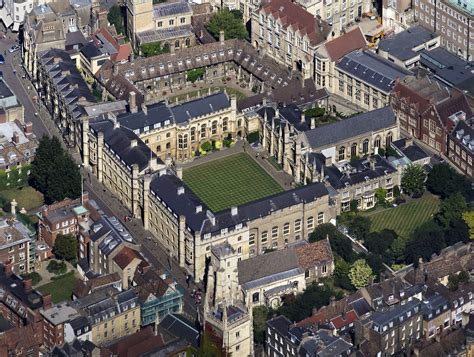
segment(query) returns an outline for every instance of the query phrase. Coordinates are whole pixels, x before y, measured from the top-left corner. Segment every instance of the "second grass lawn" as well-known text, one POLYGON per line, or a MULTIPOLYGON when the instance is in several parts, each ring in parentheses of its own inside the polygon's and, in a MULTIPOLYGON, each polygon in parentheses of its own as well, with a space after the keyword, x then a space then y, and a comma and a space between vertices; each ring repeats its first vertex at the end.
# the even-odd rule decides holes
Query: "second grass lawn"
POLYGON ((48 283, 37 288, 41 293, 51 293, 53 303, 58 303, 64 301, 68 301, 72 299, 72 292, 77 280, 73 272, 69 272, 58 278, 48 283))
POLYGON ((415 229, 430 219, 439 209, 439 200, 437 197, 427 194, 422 197, 394 208, 388 209, 381 212, 370 215, 371 221, 371 231, 380 231, 384 229, 390 229, 395 231, 401 236, 408 238, 415 229))
POLYGON ((246 203, 278 193, 283 191, 282 187, 252 158, 245 153, 241 153, 224 158, 216 160, 184 170, 183 177, 185 183, 208 207, 215 212, 221 211, 228 208, 246 203))

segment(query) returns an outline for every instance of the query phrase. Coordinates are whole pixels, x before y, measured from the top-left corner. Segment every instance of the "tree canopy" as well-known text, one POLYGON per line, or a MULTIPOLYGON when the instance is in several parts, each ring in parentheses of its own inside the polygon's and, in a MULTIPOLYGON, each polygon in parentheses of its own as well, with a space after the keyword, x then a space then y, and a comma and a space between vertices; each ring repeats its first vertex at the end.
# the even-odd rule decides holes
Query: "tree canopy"
POLYGON ((423 169, 420 165, 412 164, 404 169, 401 180, 401 185, 404 192, 409 195, 420 195, 424 192, 426 175, 423 169))
POLYGON ((117 5, 113 5, 110 9, 107 16, 107 19, 110 24, 114 25, 117 32, 117 33, 121 34, 125 34, 124 19, 124 17, 121 8, 117 5))
POLYGON ((223 9, 217 13, 212 16, 207 26, 207 29, 212 36, 216 39, 219 39, 220 31, 224 30, 225 39, 248 39, 248 33, 243 23, 242 18, 242 14, 238 11, 230 11, 227 9, 223 9))
POLYGON ((66 198, 76 198, 80 196, 81 192, 81 175, 78 167, 70 155, 62 147, 57 137, 52 138, 45 136, 40 141, 32 166, 30 180, 30 184, 45 196, 45 201, 49 204, 56 201, 60 201, 66 198))
POLYGON ((160 42, 153 42, 151 43, 147 43, 140 46, 140 50, 142 54, 144 57, 148 57, 157 55, 170 52, 170 48, 169 44, 165 44, 163 47, 160 42))
POLYGON ((53 252, 57 258, 62 259, 69 261, 75 260, 77 257, 78 243, 76 237, 69 234, 67 235, 58 235, 55 240, 53 252))
POLYGON ((356 215, 347 223, 349 234, 352 238, 359 240, 364 240, 369 233, 371 225, 371 221, 369 217, 358 215, 356 215))
POLYGON ((467 210, 467 206, 466 201, 464 197, 459 191, 442 200, 439 213, 435 216, 440 225, 447 228, 452 220, 461 220, 463 213, 467 210))
POLYGON ((437 225, 434 221, 428 221, 415 230, 411 238, 406 244, 405 251, 406 259, 407 263, 417 263, 419 257, 426 261, 429 260, 433 253, 439 253, 445 246, 444 233, 441 227, 437 225))
POLYGON ((349 273, 349 277, 351 281, 352 285, 359 289, 368 285, 371 283, 373 276, 373 272, 371 268, 364 259, 357 259, 354 263, 350 269, 349 273))
POLYGON ((456 171, 446 164, 438 164, 433 166, 433 167, 429 174, 426 182, 426 186, 429 191, 444 198, 448 197, 457 192, 460 192, 465 197, 467 201, 471 201, 473 193, 472 186, 472 182, 467 177, 456 172, 456 171))
POLYGON ((371 253, 383 255, 391 246, 397 237, 396 231, 385 229, 380 232, 372 232, 367 235, 364 241, 364 245, 371 253))

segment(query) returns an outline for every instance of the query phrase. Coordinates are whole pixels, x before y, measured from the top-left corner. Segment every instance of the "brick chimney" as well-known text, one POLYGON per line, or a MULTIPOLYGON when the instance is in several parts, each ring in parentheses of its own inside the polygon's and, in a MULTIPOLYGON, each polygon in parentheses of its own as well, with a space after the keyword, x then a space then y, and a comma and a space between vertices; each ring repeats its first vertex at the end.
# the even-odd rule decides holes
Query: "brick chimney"
POLYGON ((31 122, 26 122, 24 128, 24 132, 26 136, 29 136, 33 134, 33 123, 31 122))
POLYGON ((43 308, 45 309, 49 309, 52 305, 52 298, 50 293, 46 293, 48 294, 44 294, 42 299, 43 303, 43 308))
POLYGON ((24 279, 23 282, 23 286, 24 290, 26 293, 30 293, 32 290, 32 279, 31 279, 27 278, 29 279, 24 279))
POLYGON ((4 263, 4 272, 6 276, 10 276, 12 275, 12 271, 13 265, 11 262, 8 261, 4 263))
POLYGON ((18 144, 20 143, 20 137, 18 133, 18 132, 15 131, 13 134, 13 138, 12 139, 13 143, 18 144))

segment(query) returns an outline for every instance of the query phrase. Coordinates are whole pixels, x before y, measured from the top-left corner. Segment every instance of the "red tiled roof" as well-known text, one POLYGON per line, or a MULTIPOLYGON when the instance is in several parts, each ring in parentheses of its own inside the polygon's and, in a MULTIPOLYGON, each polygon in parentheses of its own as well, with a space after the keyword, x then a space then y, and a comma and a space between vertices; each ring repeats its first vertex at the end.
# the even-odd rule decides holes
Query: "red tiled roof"
POLYGON ((326 315, 324 311, 321 311, 311 316, 300 321, 295 324, 296 327, 311 327, 316 325, 319 323, 326 321, 326 315))
POLYGON ((154 350, 164 346, 163 339, 159 336, 155 336, 151 327, 147 327, 134 334, 128 336, 121 339, 115 343, 109 346, 108 349, 115 355, 122 357, 132 357, 139 356, 147 352, 151 352, 154 350))
POLYGON ((314 267, 322 263, 332 261, 333 256, 329 241, 326 239, 319 241, 297 247, 295 250, 298 258, 299 264, 302 268, 306 270, 314 267))
POLYGON ((126 268, 135 258, 143 261, 143 258, 141 254, 135 250, 128 247, 123 247, 122 249, 113 259, 118 266, 122 269, 126 268))
POLYGON ((267 14, 272 14, 273 18, 281 21, 284 28, 291 27, 296 32, 298 29, 301 35, 307 35, 312 45, 316 45, 326 40, 328 34, 330 30, 329 26, 326 22, 316 18, 311 14, 295 3, 290 0, 270 0, 262 5, 262 11, 267 14))
POLYGON ((339 330, 339 329, 352 323, 358 319, 357 315, 354 310, 351 310, 346 313, 345 313, 343 318, 341 315, 334 318, 330 320, 334 327, 339 330))
POLYGON ((358 49, 362 49, 366 47, 366 41, 364 36, 362 32, 358 26, 356 28, 347 33, 332 40, 328 42, 324 45, 332 61, 337 61, 344 56, 353 51, 358 49))
POLYGON ((118 39, 114 36, 108 28, 101 27, 95 34, 96 35, 100 33, 118 52, 110 57, 113 62, 118 62, 122 60, 127 60, 132 52, 131 44, 129 43, 120 44, 118 39))

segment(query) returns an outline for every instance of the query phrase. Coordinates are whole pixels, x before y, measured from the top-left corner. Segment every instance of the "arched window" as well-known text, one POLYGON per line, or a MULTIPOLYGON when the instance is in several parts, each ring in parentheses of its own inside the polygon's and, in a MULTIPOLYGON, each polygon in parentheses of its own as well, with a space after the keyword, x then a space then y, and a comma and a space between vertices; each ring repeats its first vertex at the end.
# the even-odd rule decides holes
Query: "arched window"
POLYGON ((386 147, 388 148, 391 144, 393 139, 392 134, 393 133, 389 132, 386 137, 386 147))
POLYGON ((159 152, 157 153, 161 152, 161 145, 158 145, 156 148, 156 152, 159 152))
POLYGON ((240 118, 237 122, 237 127, 241 127, 242 125, 242 121, 240 118))
POLYGON ((196 128, 194 127, 191 128, 191 132, 190 136, 191 138, 191 142, 195 142, 196 140, 196 128))
POLYGON ((255 292, 252 296, 252 302, 254 303, 259 302, 259 292, 255 292))
POLYGON ((363 142, 363 153, 366 154, 368 153, 369 149, 369 140, 367 139, 366 138, 363 142))
POLYGON ((176 40, 175 43, 175 48, 179 48, 180 47, 180 43, 179 40, 176 40))
POLYGON ((381 144, 381 140, 380 136, 377 136, 375 139, 374 143, 374 147, 376 147, 380 148, 381 144))
POLYGON ((183 135, 179 134, 181 135, 178 135, 178 147, 179 149, 183 149, 183 135))
POLYGON ((200 136, 201 138, 205 138, 206 136, 206 124, 203 124, 200 129, 200 134, 201 132, 200 136))
POLYGON ((188 134, 185 134, 183 137, 183 147, 185 150, 188 146, 188 134))
POLYGON ((345 159, 345 148, 343 145, 339 150, 338 161, 341 161, 345 159))
POLYGON ((211 130, 211 134, 214 135, 217 133, 217 121, 213 121, 212 123, 211 130))
POLYGON ((185 46, 188 47, 190 46, 190 42, 191 42, 189 38, 186 38, 185 42, 185 46))
POLYGON ((351 147, 351 158, 357 156, 357 143, 353 143, 351 147))
POLYGON ((228 118, 224 118, 222 123, 223 129, 222 128, 223 132, 227 132, 228 128, 228 118))

